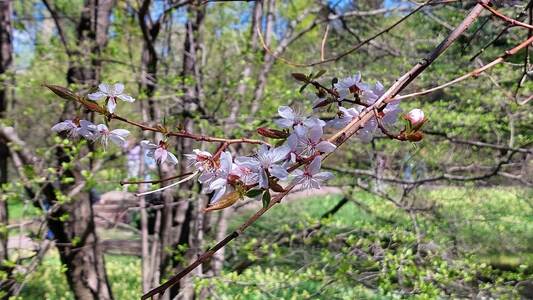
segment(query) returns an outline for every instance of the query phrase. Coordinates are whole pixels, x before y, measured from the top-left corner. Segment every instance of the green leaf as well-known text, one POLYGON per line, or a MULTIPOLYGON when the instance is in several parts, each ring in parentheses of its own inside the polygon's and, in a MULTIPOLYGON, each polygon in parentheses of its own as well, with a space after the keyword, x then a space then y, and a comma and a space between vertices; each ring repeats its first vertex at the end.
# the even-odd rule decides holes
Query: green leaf
POLYGON ((300 88, 299 92, 302 93, 304 89, 308 86, 308 83, 306 83, 300 88))
POLYGON ((253 190, 250 190, 246 193, 246 197, 253 198, 257 197, 258 196, 262 193, 263 193, 264 190, 262 189, 251 189, 253 190))
POLYGON ((326 70, 321 70, 315 75, 314 75, 313 79, 317 79, 326 73, 326 70))
POLYGON ((271 196, 269 190, 265 190, 264 194, 263 192, 262 200, 263 208, 269 207, 267 206, 270 204, 271 196))

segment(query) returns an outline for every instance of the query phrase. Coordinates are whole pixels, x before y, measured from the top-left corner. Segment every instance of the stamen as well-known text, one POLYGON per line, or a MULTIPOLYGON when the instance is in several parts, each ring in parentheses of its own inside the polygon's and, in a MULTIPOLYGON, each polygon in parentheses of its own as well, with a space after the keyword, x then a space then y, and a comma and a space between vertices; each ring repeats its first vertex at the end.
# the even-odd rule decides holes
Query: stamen
POLYGON ((187 181, 191 179, 198 174, 198 170, 191 175, 179 181, 164 187, 154 190, 146 192, 134 194, 138 197, 154 193, 170 188, 179 184, 187 181))

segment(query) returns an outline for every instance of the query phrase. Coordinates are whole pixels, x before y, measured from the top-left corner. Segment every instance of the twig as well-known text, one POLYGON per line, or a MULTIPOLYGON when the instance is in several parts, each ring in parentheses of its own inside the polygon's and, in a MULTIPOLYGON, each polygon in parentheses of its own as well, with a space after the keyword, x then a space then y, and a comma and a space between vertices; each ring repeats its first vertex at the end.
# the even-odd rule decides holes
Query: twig
POLYGON ((171 180, 187 176, 192 174, 192 172, 189 172, 185 173, 170 177, 161 179, 154 180, 136 181, 120 181, 120 184, 123 185, 135 184, 152 183, 160 183, 171 180))
POLYGON ((526 28, 531 29, 533 29, 533 25, 521 22, 517 20, 504 15, 495 9, 491 7, 487 4, 484 4, 480 2, 479 4, 492 13, 492 14, 513 26, 517 26, 526 28))
POLYGON ((425 90, 405 95, 397 96, 394 100, 401 100, 414 97, 428 94, 445 88, 453 85, 457 83, 465 80, 471 77, 475 77, 498 64, 502 62, 508 57, 513 55, 533 42, 533 37, 529 37, 529 38, 521 43, 517 46, 507 51, 496 59, 489 63, 466 74, 444 84, 425 90))
POLYGON ((371 41, 384 34, 388 32, 392 29, 423 8, 431 3, 431 0, 430 0, 425 3, 420 5, 408 14, 404 16, 399 20, 390 26, 381 31, 369 38, 359 43, 347 51, 333 57, 324 59, 316 62, 306 63, 299 63, 293 62, 289 60, 278 55, 268 47, 265 42, 263 35, 259 27, 257 27, 258 36, 262 46, 265 51, 266 51, 278 60, 282 61, 282 62, 291 66, 298 67, 310 67, 322 64, 324 63, 335 62, 350 54, 354 52, 371 41))

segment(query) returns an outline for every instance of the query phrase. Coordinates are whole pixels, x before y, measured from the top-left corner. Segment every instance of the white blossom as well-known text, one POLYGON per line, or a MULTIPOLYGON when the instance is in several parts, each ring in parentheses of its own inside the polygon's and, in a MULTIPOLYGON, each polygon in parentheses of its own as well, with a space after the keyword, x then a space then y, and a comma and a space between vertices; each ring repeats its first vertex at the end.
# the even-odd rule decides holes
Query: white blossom
POLYGON ((348 109, 344 107, 339 107, 340 112, 342 113, 341 116, 338 116, 334 119, 328 122, 328 126, 339 129, 344 127, 350 123, 353 119, 358 117, 360 112, 360 109, 356 108, 352 108, 354 107, 348 109))
POLYGON ((339 95, 339 99, 344 99, 351 94, 363 92, 369 89, 368 85, 362 82, 361 81, 361 76, 360 71, 353 76, 341 79, 334 85, 334 87, 339 95))
POLYGON ((297 134, 301 135, 305 132, 305 127, 322 126, 326 124, 324 121, 319 119, 315 117, 311 117, 307 118, 302 113, 295 111, 289 106, 280 106, 278 109, 278 114, 282 117, 274 122, 279 126, 283 128, 293 128, 297 134))
POLYGON ((167 150, 167 144, 162 141, 157 145, 146 140, 141 141, 141 146, 147 149, 147 156, 155 159, 158 164, 161 164, 168 160, 169 163, 175 165, 179 162, 176 156, 167 150))
POLYGON ((133 102, 136 100, 130 96, 123 93, 124 89, 124 84, 118 83, 113 85, 101 83, 98 87, 99 87, 99 91, 89 94, 88 98, 94 101, 100 100, 106 97, 108 101, 107 104, 107 108, 110 113, 114 113, 117 104, 116 99, 118 98, 124 101, 129 102, 133 102))
POLYGON ((238 157, 238 165, 247 168, 258 175, 259 188, 269 188, 268 174, 282 180, 286 179, 289 176, 287 170, 282 165, 276 164, 286 159, 290 151, 290 147, 287 145, 275 148, 269 148, 265 145, 261 145, 256 157, 238 157))
POLYGON ((390 126, 396 123, 399 115, 402 111, 399 105, 400 104, 400 100, 396 100, 387 104, 387 105, 383 111, 382 121, 385 126, 390 126))
POLYGON ((314 154, 314 152, 319 151, 324 153, 328 153, 332 152, 337 148, 334 144, 328 141, 320 139, 323 134, 323 130, 321 126, 316 126, 307 130, 306 135, 300 139, 304 146, 306 152, 310 154, 314 154))
POLYGON ((213 164, 212 163, 212 154, 206 151, 203 151, 199 149, 194 149, 192 154, 185 154, 185 156, 188 160, 190 166, 194 165, 194 167, 200 171, 205 171, 211 168, 213 164))
POLYGON ((330 172, 320 172, 321 164, 321 157, 317 155, 310 164, 304 167, 304 170, 298 169, 293 172, 295 184, 301 184, 304 189, 319 189, 321 183, 332 178, 333 174, 330 172))
POLYGON ((216 172, 216 178, 209 183, 208 191, 214 191, 215 193, 211 199, 211 203, 217 202, 225 193, 233 188, 228 179, 231 171, 233 167, 232 156, 230 152, 225 151, 220 154, 220 165, 216 172))
POLYGON ((51 130, 55 132, 66 132, 66 135, 70 138, 76 138, 80 136, 84 137, 88 139, 92 139, 93 135, 91 131, 87 129, 88 126, 95 125, 90 122, 85 120, 80 120, 77 122, 74 120, 65 120, 54 125, 51 130))
POLYGON ((82 128, 88 128, 85 130, 91 131, 92 135, 91 139, 95 140, 99 140, 105 148, 106 146, 107 148, 108 140, 111 140, 114 144, 118 146, 122 146, 126 142, 126 138, 130 132, 124 129, 115 129, 110 131, 105 124, 93 125, 95 124, 81 124, 82 128))

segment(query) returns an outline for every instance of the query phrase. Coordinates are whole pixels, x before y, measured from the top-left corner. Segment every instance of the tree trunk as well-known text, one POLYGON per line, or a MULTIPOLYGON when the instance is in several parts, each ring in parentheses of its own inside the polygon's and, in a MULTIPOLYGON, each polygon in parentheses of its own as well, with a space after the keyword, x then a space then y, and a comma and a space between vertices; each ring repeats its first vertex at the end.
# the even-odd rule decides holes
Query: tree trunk
MULTIPOLYGON (((12 9, 11 0, 0 1, 0 75, 4 75, 8 70, 12 62, 12 53, 13 49, 12 44, 12 28, 11 19, 12 9)), ((9 151, 6 143, 0 140, 0 188, 3 184, 8 182, 8 157, 9 151)), ((5 117, 7 108, 7 90, 8 80, 4 79, 0 81, 0 118, 5 117)), ((4 261, 8 258, 7 247, 7 238, 8 240, 7 230, 0 230, 0 262, 4 261)), ((4 201, 0 201, 0 226, 7 226, 8 222, 7 207, 7 203, 4 201)))
MULTIPOLYGON (((96 234, 92 203, 88 193, 82 192, 68 203, 58 204, 54 190, 59 188, 63 194, 67 194, 83 181, 82 176, 75 176, 76 170, 66 176, 77 178, 73 184, 56 186, 47 185, 45 194, 49 203, 53 209, 48 216, 47 220, 48 226, 56 239, 61 261, 67 268, 65 276, 76 299, 94 299, 104 300, 113 298, 105 269, 104 256, 96 234), (67 220, 63 221, 64 216, 68 216, 67 220)), ((100 77, 101 64, 99 55, 107 43, 111 12, 115 2, 114 0, 85 0, 80 19, 76 29, 77 37, 74 46, 65 42, 66 51, 69 56, 69 66, 66 76, 67 82, 88 86, 93 86, 99 83, 100 77)), ((73 116, 73 105, 68 105, 60 118, 64 119, 73 116)), ((69 161, 62 151, 58 151, 58 164, 69 161)), ((57 18, 57 13, 50 3, 45 3, 53 17, 57 18)), ((60 20, 55 20, 59 32, 63 32, 60 20)), ((89 114, 84 118, 91 119, 93 115, 89 114)))
MULTIPOLYGON (((12 25, 11 21, 12 7, 11 0, 0 0, 0 76, 5 75, 10 67, 12 62, 12 25)), ((0 200, 0 270, 7 273, 7 278, 0 282, 0 289, 7 293, 1 298, 6 299, 11 295, 11 285, 13 281, 11 279, 11 268, 5 266, 4 263, 9 258, 7 245, 8 241, 8 231, 6 226, 8 225, 8 213, 6 201, 0 200)), ((8 183, 8 161, 9 151, 6 140, 0 139, 0 192, 3 184, 8 183)), ((6 117, 7 103, 7 90, 8 80, 4 79, 0 81, 0 118, 6 117)))
MULTIPOLYGON (((184 94, 183 99, 184 105, 182 119, 184 129, 189 132, 194 132, 194 122, 192 117, 199 113, 203 113, 202 96, 202 72, 199 60, 202 49, 202 31, 206 10, 206 5, 189 5, 187 9, 188 15, 185 27, 186 32, 183 49, 182 85, 184 94), (194 78, 193 83, 189 83, 188 78, 194 78)), ((195 187, 194 182, 188 182, 180 186, 180 190, 183 190, 185 195, 178 196, 177 201, 182 202, 174 212, 175 228, 178 232, 177 245, 173 243, 172 248, 176 250, 176 246, 188 246, 185 255, 185 262, 193 260, 201 253, 201 246, 203 242, 201 231, 203 231, 203 218, 198 215, 202 205, 203 201, 192 193, 195 187)), ((169 296, 171 300, 179 293, 181 299, 194 299, 194 289, 191 283, 191 276, 186 276, 175 288, 171 289, 169 296)), ((193 141, 189 139, 178 139, 178 153, 191 153, 193 149, 193 141)), ((178 262, 172 261, 173 271, 179 271, 181 267, 178 262)), ((180 165, 180 173, 185 172, 187 165, 183 160, 180 165)), ((164 238, 170 231, 163 232, 164 226, 161 231, 164 238)), ((168 243, 173 240, 166 237, 168 243)), ((194 275, 199 275, 200 270, 194 275)))

